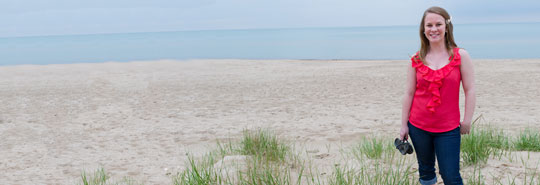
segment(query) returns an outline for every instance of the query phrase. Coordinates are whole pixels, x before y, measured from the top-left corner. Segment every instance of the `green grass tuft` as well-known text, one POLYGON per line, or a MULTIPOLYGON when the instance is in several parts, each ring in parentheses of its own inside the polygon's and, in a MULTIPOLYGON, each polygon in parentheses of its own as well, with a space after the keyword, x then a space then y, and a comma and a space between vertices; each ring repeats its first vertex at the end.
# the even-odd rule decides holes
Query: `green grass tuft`
POLYGON ((81 174, 81 183, 79 184, 88 185, 135 185, 140 184, 135 181, 127 177, 124 177, 122 181, 114 182, 110 182, 110 177, 106 171, 102 168, 98 168, 93 174, 87 175, 85 171, 84 170, 81 174))
POLYGON ((198 162, 194 160, 192 156, 188 157, 189 162, 189 166, 182 172, 173 177, 173 185, 194 185, 217 184, 221 184, 222 180, 219 175, 218 171, 213 168, 215 161, 213 155, 210 154, 205 156, 202 160, 198 162))
POLYGON ((281 141, 272 133, 266 130, 259 130, 255 132, 244 131, 244 135, 241 142, 241 146, 240 153, 244 155, 250 155, 270 161, 285 161, 286 156, 290 151, 290 147, 289 147, 281 141))
MULTIPOLYGON (((231 142, 225 143, 218 142, 218 149, 205 155, 201 160, 197 161, 190 157, 189 160, 189 166, 185 170, 173 177, 173 183, 176 185, 183 185, 224 184, 291 184, 291 173, 286 161, 291 153, 291 147, 286 144, 272 133, 266 130, 249 131, 245 130, 242 138, 240 142, 236 143, 231 142), (231 173, 222 173, 232 169, 218 169, 213 166, 227 155, 239 155, 248 156, 239 169, 233 168, 231 173)), ((301 172, 296 179, 301 182, 302 174, 301 172)))
POLYGON ((100 168, 96 170, 93 175, 91 175, 87 176, 86 172, 83 171, 81 175, 82 184, 87 185, 103 185, 107 184, 107 179, 108 181, 109 177, 103 168, 100 168))
POLYGON ((247 170, 245 174, 240 176, 239 184, 254 185, 272 185, 291 184, 291 176, 290 169, 285 167, 278 164, 268 162, 252 161, 248 166, 247 170))
POLYGON ((361 158, 366 157, 370 159, 381 159, 383 156, 383 154, 392 155, 396 154, 395 153, 394 148, 392 142, 394 141, 387 141, 380 138, 374 137, 371 139, 366 139, 362 140, 359 144, 352 148, 352 152, 354 156, 358 159, 363 159, 361 158))
POLYGON ((416 163, 409 160, 412 159, 411 155, 403 156, 396 150, 393 144, 393 140, 387 139, 386 140, 380 137, 371 137, 371 139, 364 139, 359 143, 351 148, 351 154, 357 159, 356 164, 352 165, 357 167, 340 166, 336 166, 332 176, 328 181, 330 185, 339 185, 343 184, 347 185, 358 184, 372 184, 376 185, 397 184, 418 184, 415 173, 416 171, 411 168, 416 163))
POLYGON ((473 165, 481 163, 485 164, 490 156, 496 152, 494 148, 499 147, 506 147, 506 144, 502 144, 508 141, 505 137, 500 137, 496 136, 496 132, 492 129, 486 128, 480 128, 473 126, 470 133, 467 135, 462 136, 462 140, 461 147, 462 157, 465 165, 473 165))
POLYGON ((517 139, 514 143, 515 147, 516 150, 525 151, 533 151, 537 152, 540 151, 540 135, 538 132, 534 132, 529 130, 525 131, 522 131, 517 139))

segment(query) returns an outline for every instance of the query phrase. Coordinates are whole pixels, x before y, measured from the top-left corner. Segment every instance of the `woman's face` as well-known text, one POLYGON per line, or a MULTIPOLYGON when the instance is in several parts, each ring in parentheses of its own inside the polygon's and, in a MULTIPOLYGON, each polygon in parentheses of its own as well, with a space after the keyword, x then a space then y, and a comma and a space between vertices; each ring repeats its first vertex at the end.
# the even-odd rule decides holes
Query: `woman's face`
POLYGON ((446 26, 445 19, 441 15, 433 13, 427 13, 424 20, 424 33, 426 37, 430 42, 431 43, 440 42, 444 42, 446 26))

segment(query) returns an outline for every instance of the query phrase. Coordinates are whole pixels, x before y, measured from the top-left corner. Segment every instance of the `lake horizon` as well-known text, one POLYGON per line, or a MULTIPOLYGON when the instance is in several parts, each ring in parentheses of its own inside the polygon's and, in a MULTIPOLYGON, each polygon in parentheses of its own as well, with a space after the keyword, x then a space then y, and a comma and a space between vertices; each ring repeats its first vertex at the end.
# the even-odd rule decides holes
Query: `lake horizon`
MULTIPOLYGON (((418 50, 420 43, 418 33, 418 25, 399 25, 397 26, 388 26, 296 28, 242 29, 173 31, 157 32, 114 33, 97 34, 8 37, 0 38, 0 54, 4 57, 0 65, 89 63, 143 61, 166 59, 181 60, 204 59, 262 59, 333 60, 405 60, 418 50)), ((517 59, 540 58, 540 23, 498 23, 460 24, 454 25, 454 36, 458 46, 467 50, 471 55, 473 59, 517 59)))

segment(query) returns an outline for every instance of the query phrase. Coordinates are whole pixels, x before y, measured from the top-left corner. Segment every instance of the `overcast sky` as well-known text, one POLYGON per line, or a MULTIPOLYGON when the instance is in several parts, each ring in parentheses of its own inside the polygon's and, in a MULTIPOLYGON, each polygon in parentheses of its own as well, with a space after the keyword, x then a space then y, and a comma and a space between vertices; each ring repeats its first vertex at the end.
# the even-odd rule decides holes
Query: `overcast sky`
POLYGON ((368 1, 358 0, 0 0, 0 37, 79 34, 143 32, 221 29, 285 28, 312 27, 337 27, 407 25, 415 25, 419 23, 422 13, 426 8, 436 5, 447 9, 452 16, 455 24, 463 24, 493 22, 540 22, 540 0, 534 0, 437 0, 412 0, 408 1, 398 0, 372 0, 368 1))

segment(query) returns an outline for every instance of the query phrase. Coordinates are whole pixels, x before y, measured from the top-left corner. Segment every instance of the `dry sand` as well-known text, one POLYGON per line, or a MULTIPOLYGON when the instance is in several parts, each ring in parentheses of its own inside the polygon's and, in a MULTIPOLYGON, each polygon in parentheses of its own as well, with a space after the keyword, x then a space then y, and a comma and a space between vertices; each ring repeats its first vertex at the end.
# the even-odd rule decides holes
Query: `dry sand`
MULTIPOLYGON (((214 147, 216 140, 240 137, 243 129, 268 128, 277 132, 279 136, 303 146, 311 151, 316 165, 327 165, 339 157, 339 149, 370 135, 397 136, 400 123, 401 99, 404 89, 405 68, 409 61, 313 61, 265 60, 217 60, 171 61, 165 60, 146 62, 52 65, 0 66, 0 184, 76 184, 82 170, 93 171, 102 165, 115 179, 128 176, 146 184, 171 184, 171 179, 166 173, 180 171, 186 164, 188 152, 198 156, 214 147)), ((525 128, 540 129, 540 93, 537 81, 540 77, 540 60, 476 60, 477 104, 476 116, 483 115, 485 121, 510 133, 516 133, 525 128)), ((494 174, 504 175, 514 167, 519 169, 521 165, 509 162, 491 161, 487 167, 494 174)), ((533 161, 538 161, 538 153, 532 153, 533 161)))

